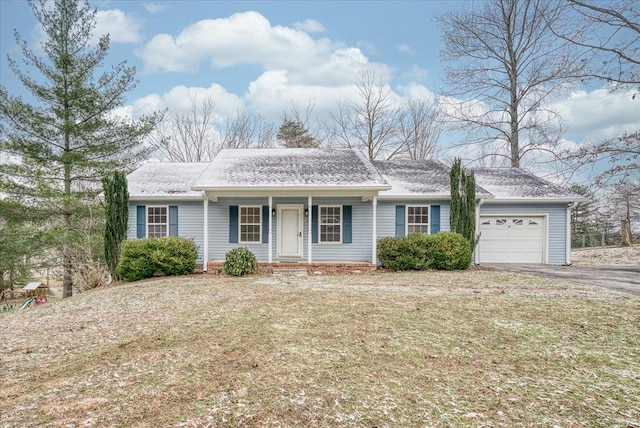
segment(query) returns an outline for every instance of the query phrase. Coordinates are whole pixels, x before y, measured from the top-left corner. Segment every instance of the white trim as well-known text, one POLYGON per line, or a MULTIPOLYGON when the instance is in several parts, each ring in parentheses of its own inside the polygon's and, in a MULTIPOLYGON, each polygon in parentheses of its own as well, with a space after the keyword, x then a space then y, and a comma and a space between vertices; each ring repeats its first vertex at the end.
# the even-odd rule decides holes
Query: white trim
MULTIPOLYGON (((374 196, 372 200, 372 225, 373 223, 372 232, 372 256, 371 263, 376 265, 377 261, 377 197, 374 196)), ((353 218, 352 221, 353 223, 353 218)))
POLYGON ((273 186, 248 185, 236 186, 209 186, 205 185, 197 186, 190 188, 195 191, 204 190, 210 192, 242 192, 246 191, 253 192, 270 192, 287 193, 291 191, 298 191, 306 193, 319 192, 328 192, 345 191, 351 194, 357 193, 385 191, 391 189, 391 185, 365 185, 361 186, 343 185, 336 184, 334 185, 303 185, 273 186))
MULTIPOLYGON (((238 244, 258 244, 262 243, 262 205, 240 205, 238 208, 238 244), (259 223, 258 241, 242 241, 242 208, 257 208, 259 213, 259 223)), ((257 223, 244 223, 247 225, 254 225, 257 223)))
MULTIPOLYGON (((344 228, 343 221, 343 205, 329 204, 331 205, 318 205, 318 244, 322 245, 343 244, 343 232, 344 228), (337 241, 329 241, 323 242, 322 239, 322 232, 321 234, 322 226, 322 221, 321 223, 322 215, 322 208, 340 208, 340 238, 339 242, 337 241)), ((327 225, 334 225, 336 224, 331 224, 327 223, 327 225)))
POLYGON ((488 204, 513 203, 565 203, 587 201, 583 198, 520 198, 494 198, 492 199, 488 199, 484 202, 488 204))
MULTIPOLYGON (((431 234, 431 205, 427 204, 416 204, 410 205, 406 204, 405 207, 405 237, 411 232, 408 231, 409 227, 408 216, 409 218, 409 207, 417 207, 422 208, 427 207, 428 211, 427 215, 428 217, 427 230, 426 234, 431 234)), ((418 223, 413 223, 414 226, 418 223)), ((419 225, 423 225, 422 223, 419 225)))
MULTIPOLYGON (((149 238, 149 227, 151 224, 149 221, 149 208, 166 208, 166 224, 165 222, 166 230, 166 234, 165 236, 169 237, 169 226, 170 222, 169 213, 169 205, 147 205, 145 213, 145 238, 149 238)), ((153 223, 153 225, 162 225, 163 223, 153 223)))
POLYGON ((278 231, 278 255, 277 253, 278 258, 303 258, 303 243, 304 237, 302 236, 303 230, 303 212, 304 206, 301 204, 278 204, 277 209, 278 231), (298 211, 298 232, 299 236, 298 243, 298 254, 284 254, 282 251, 282 242, 283 244, 282 233, 283 229, 282 224, 282 211, 285 209, 294 209, 298 211))
POLYGON ((566 246, 565 261, 565 265, 571 265, 571 212, 577 203, 573 202, 568 204, 566 211, 566 246))
POLYGON ((309 196, 316 197, 324 197, 328 198, 337 197, 372 197, 378 193, 375 189, 371 190, 330 188, 326 189, 306 189, 302 187, 298 187, 287 190, 283 188, 279 188, 274 190, 268 189, 247 188, 238 190, 225 189, 207 190, 210 197, 223 198, 239 198, 250 197, 265 198, 269 196, 286 198, 295 197, 305 198, 309 196))
POLYGON ((161 201, 202 201, 203 197, 200 195, 187 196, 181 195, 172 195, 154 196, 150 196, 130 195, 129 201, 132 203, 138 202, 161 201))
POLYGON ((208 256, 208 240, 209 242, 208 233, 208 207, 209 201, 205 196, 203 203, 203 214, 204 219, 203 226, 203 233, 204 237, 203 242, 203 272, 207 272, 208 256))

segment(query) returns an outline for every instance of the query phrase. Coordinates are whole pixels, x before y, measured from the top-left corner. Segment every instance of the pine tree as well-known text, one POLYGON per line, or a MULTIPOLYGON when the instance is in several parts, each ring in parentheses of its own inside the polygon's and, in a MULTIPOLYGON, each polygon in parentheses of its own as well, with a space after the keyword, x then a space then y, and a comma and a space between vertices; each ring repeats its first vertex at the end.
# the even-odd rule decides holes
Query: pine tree
POLYGON ((277 137, 280 140, 284 142, 284 146, 288 148, 314 148, 319 146, 318 141, 313 136, 309 135, 308 131, 302 123, 285 118, 278 132, 277 137))
POLYGON ((450 212, 450 227, 452 232, 456 232, 460 234, 469 242, 473 250, 478 240, 476 234, 475 195, 475 178, 472 172, 468 173, 461 167, 461 161, 458 157, 454 162, 451 169, 450 174, 451 203, 450 212))
POLYGON ((95 28, 97 11, 81 0, 29 1, 29 4, 45 35, 41 46, 32 49, 16 31, 16 41, 22 50, 22 65, 9 56, 8 61, 13 72, 32 95, 33 103, 29 103, 18 97, 10 95, 5 87, 0 86, 0 120, 5 126, 6 150, 20 160, 16 163, 0 165, 0 178, 7 192, 22 199, 31 208, 46 212, 48 227, 56 232, 58 248, 62 255, 63 273, 63 297, 72 296, 74 266, 69 250, 79 235, 75 225, 87 212, 87 205, 95 202, 101 180, 112 171, 131 169, 148 156, 149 150, 143 144, 143 138, 150 133, 159 119, 159 114, 145 116, 136 121, 114 117, 114 110, 123 105, 125 94, 135 87, 135 69, 122 62, 108 69, 103 66, 109 47, 109 35, 101 36, 96 45, 92 44, 92 32, 95 28), (39 78, 33 77, 36 70, 39 78))
POLYGON ((117 280, 119 277, 116 271, 120 256, 121 243, 126 239, 128 216, 128 192, 126 176, 123 172, 116 171, 111 177, 104 178, 103 185, 105 201, 105 212, 106 218, 104 238, 104 247, 106 263, 109 270, 113 278, 117 280))

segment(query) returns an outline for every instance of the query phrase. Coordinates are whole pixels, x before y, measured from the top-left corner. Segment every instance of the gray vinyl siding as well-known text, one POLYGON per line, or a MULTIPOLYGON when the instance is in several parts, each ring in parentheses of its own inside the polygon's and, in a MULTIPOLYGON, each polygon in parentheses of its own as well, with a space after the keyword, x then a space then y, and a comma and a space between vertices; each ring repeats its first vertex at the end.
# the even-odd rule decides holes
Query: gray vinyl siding
MULTIPOLYGON (((352 205, 352 243, 348 244, 338 243, 334 244, 320 243, 312 244, 312 262, 370 262, 372 249, 372 202, 362 202, 361 198, 313 198, 312 205, 352 205)), ((258 243, 229 243, 229 206, 258 205, 268 205, 268 198, 221 198, 216 202, 209 202, 209 261, 223 261, 226 253, 231 249, 238 247, 246 247, 255 254, 258 260, 262 262, 268 261, 268 244, 258 243)), ((309 217, 303 217, 303 241, 302 258, 278 258, 278 221, 277 217, 269 216, 272 223, 272 235, 270 241, 272 248, 272 258, 273 262, 284 261, 295 261, 306 262, 308 258, 308 240, 312 236, 309 232, 309 217)), ((277 210, 278 205, 282 204, 293 205, 300 205, 311 213, 307 197, 274 197, 272 201, 272 208, 277 210)))
POLYGON ((506 215, 510 216, 517 215, 547 215, 547 223, 546 227, 547 233, 546 239, 547 257, 548 264, 559 265, 566 264, 566 214, 567 204, 497 204, 485 202, 480 209, 480 215, 506 215))
POLYGON ((198 249, 199 256, 196 263, 202 263, 203 259, 202 256, 204 240, 203 219, 204 219, 203 208, 203 201, 166 202, 168 201, 154 202, 146 201, 142 202, 130 201, 129 208, 128 226, 127 239, 136 239, 136 233, 137 227, 136 218, 138 205, 153 206, 178 206, 178 235, 186 238, 193 239, 198 249))
POLYGON ((450 231, 450 201, 443 201, 399 200, 385 200, 378 202, 377 211, 377 237, 379 238, 391 236, 395 236, 395 223, 396 205, 440 205, 440 231, 450 231))

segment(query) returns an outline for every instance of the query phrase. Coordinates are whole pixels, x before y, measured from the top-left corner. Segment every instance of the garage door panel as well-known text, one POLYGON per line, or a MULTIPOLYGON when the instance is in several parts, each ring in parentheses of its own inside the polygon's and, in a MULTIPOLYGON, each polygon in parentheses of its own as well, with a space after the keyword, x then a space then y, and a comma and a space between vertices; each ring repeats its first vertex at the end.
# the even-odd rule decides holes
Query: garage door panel
POLYGON ((481 236, 478 246, 480 263, 543 263, 544 233, 544 217, 512 216, 481 216, 480 227, 481 236))

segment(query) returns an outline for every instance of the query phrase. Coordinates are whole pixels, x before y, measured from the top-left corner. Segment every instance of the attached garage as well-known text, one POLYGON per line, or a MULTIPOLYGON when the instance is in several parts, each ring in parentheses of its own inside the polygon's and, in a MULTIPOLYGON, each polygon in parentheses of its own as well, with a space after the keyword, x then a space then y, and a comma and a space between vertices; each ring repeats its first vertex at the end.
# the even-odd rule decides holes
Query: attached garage
POLYGON ((536 264, 545 263, 545 252, 546 220, 545 216, 481 216, 479 225, 480 239, 478 245, 479 263, 529 263, 536 264))

